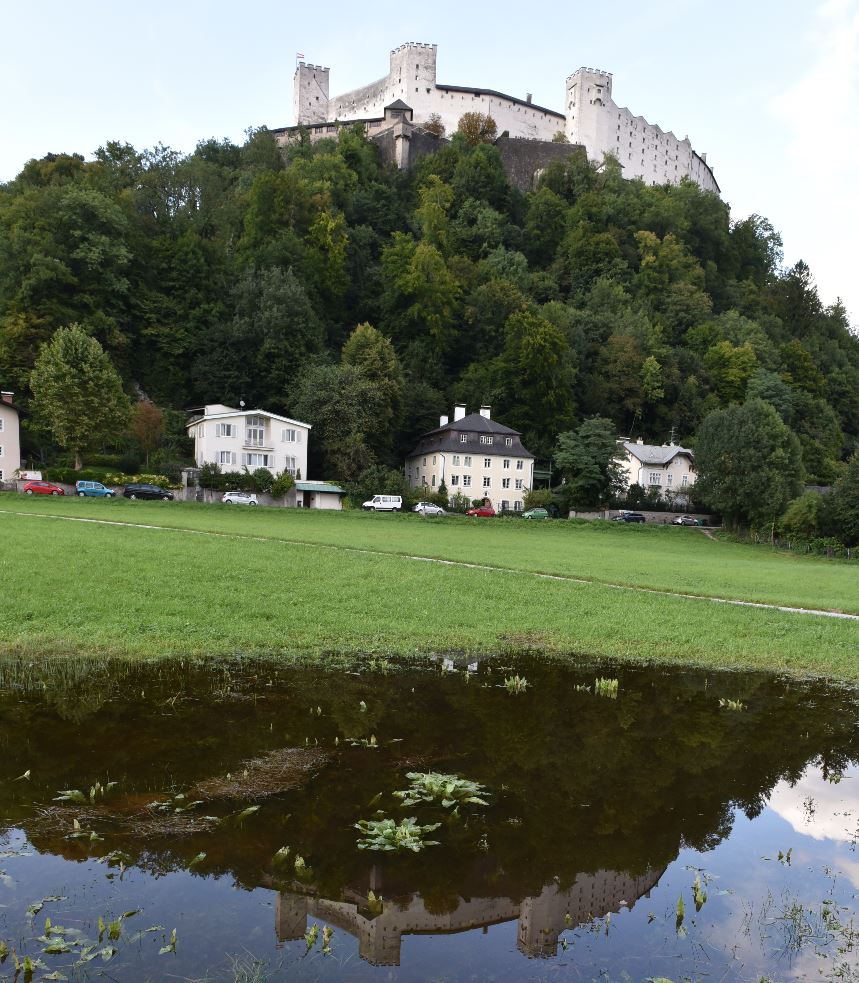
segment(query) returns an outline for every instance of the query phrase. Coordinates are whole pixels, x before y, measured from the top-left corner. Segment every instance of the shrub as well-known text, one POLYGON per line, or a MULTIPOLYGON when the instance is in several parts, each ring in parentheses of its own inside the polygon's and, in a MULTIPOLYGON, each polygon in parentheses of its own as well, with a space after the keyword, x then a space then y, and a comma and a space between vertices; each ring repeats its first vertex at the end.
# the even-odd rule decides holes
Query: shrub
POLYGON ((261 466, 250 473, 250 478, 251 490, 260 493, 267 493, 271 488, 274 480, 274 476, 271 471, 261 466))
POLYGON ((529 510, 535 508, 547 508, 555 504, 555 494, 549 489, 528 489, 524 496, 524 510, 529 510))
POLYGON ((808 492, 790 502, 780 521, 781 530, 787 535, 806 539, 812 539, 820 533, 820 516, 821 496, 815 492, 808 492))
POLYGON ((470 499, 460 491, 457 491, 449 500, 449 507, 452 511, 463 514, 467 512, 468 509, 472 507, 470 499))
POLYGON ((272 482, 269 490, 271 495, 276 498, 284 498, 295 485, 295 480, 290 473, 285 471, 275 478, 272 482))

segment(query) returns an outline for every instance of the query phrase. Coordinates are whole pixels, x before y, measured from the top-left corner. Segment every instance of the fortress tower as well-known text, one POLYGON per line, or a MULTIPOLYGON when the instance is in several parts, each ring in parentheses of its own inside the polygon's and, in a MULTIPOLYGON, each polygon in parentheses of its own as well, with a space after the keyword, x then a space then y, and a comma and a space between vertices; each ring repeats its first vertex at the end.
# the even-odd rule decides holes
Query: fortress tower
POLYGON ((329 68, 299 62, 294 75, 294 117, 297 126, 328 121, 329 105, 329 68))
POLYGON ((566 135, 571 144, 581 144, 589 148, 597 146, 600 123, 604 116, 603 109, 612 102, 612 74, 600 70, 582 67, 566 79, 566 135))

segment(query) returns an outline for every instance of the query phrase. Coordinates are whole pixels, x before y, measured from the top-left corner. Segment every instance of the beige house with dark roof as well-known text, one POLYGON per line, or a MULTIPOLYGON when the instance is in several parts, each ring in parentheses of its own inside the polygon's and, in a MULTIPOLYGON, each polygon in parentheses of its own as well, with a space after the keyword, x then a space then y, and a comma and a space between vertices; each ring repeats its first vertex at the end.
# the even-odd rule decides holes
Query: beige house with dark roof
POLYGON ((662 498, 668 493, 675 493, 678 497, 678 504, 682 503, 691 487, 695 484, 696 477, 693 452, 676 444, 653 445, 645 444, 642 438, 635 441, 624 441, 622 445, 625 453, 620 462, 625 474, 625 485, 627 489, 634 483, 645 489, 657 487, 662 498))
POLYGON ((20 468, 20 439, 19 416, 18 408, 13 404, 13 392, 1 391, 0 396, 0 482, 11 482, 20 468))
POLYGON ((497 511, 523 509, 524 495, 532 487, 534 456, 523 446, 520 433, 491 419, 491 408, 483 405, 478 413, 466 414, 466 406, 459 404, 455 406, 453 422, 446 416, 441 417, 439 427, 424 434, 406 459, 405 474, 412 488, 426 488, 428 493, 437 492, 443 482, 449 495, 460 493, 471 499, 488 500, 497 511))

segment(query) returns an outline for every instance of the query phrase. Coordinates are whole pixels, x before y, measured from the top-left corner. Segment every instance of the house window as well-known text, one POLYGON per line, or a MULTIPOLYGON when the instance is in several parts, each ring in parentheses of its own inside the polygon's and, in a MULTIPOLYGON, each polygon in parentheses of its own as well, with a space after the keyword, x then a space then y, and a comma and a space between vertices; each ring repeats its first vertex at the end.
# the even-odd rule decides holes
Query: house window
POLYGON ((472 460, 471 456, 465 456, 464 459, 464 466, 467 467, 471 467, 472 465, 472 460))
POLYGON ((464 443, 468 442, 468 435, 464 433, 460 435, 460 443, 464 443))
POLYGON ((0 432, 4 431, 4 426, 5 422, 3 418, 1 416, 0 419, 0 432))
POLYGON ((459 485, 459 475, 452 474, 450 479, 452 487, 459 485))
POLYGON ((681 484, 684 487, 688 485, 688 476, 689 475, 686 474, 682 475, 681 484))
POLYGON ((515 488, 520 491, 523 487, 523 479, 517 478, 515 482, 515 488))
POLYGON ((248 417, 247 421, 246 436, 246 444, 250 446, 264 446, 264 422, 262 418, 258 417, 248 417))
POLYGON ((484 458, 484 467, 487 468, 491 468, 492 464, 492 459, 487 457, 488 458, 484 458))
POLYGON ((508 438, 505 438, 505 446, 512 446, 514 440, 510 437, 506 437, 508 438))
POLYGON ((233 437, 237 436, 235 424, 223 423, 216 424, 216 436, 221 437, 233 437))
POLYGON ((523 508, 523 502, 520 500, 518 500, 514 502, 514 511, 521 511, 523 508))
POLYGON ((507 470, 508 469, 510 468, 510 459, 503 459, 503 469, 507 470))
POLYGON ((436 484, 436 476, 434 473, 431 478, 431 484, 434 488, 436 484))
POLYGON ((505 489, 509 489, 510 487, 510 483, 511 479, 508 477, 506 477, 502 479, 502 488, 505 489))
POLYGON ((437 463, 437 458, 434 454, 432 461, 433 466, 435 466, 437 463))
POLYGON ((492 436, 482 435, 480 439, 482 444, 490 445, 494 442, 492 436))
POLYGON ((290 428, 283 428, 281 431, 281 438, 282 442, 301 442, 301 432, 290 428))
POLYGON ((425 457, 423 457, 422 463, 425 467, 427 463, 427 458, 425 457))
POLYGON ((524 469, 524 461, 520 459, 521 460, 517 460, 516 465, 516 469, 520 471, 524 469))
POLYGON ((265 467, 270 467, 272 455, 265 453, 247 453, 243 455, 243 464, 250 468, 265 467))
POLYGON ((491 486, 491 477, 489 476, 484 476, 483 479, 483 487, 486 488, 490 488, 491 486))
POLYGON ((218 452, 218 463, 223 464, 234 465, 236 462, 236 453, 228 450, 223 450, 218 452))
POLYGON ((453 455, 452 458, 452 462, 453 466, 459 466, 460 464, 460 456, 458 455, 453 455))
POLYGON ((471 475, 463 475, 462 481, 463 487, 471 487, 471 475))
POLYGON ((509 509, 509 500, 502 500, 501 505, 501 510, 504 511, 508 511, 509 509))
POLYGON ((662 476, 660 472, 649 472, 649 484, 652 486, 657 486, 661 485, 661 480, 662 476))
POLYGON ((297 471, 297 459, 293 456, 287 456, 285 459, 285 463, 284 470, 295 478, 297 471))
POLYGON ((667 475, 667 486, 671 486, 673 482, 673 474, 669 472, 667 475))

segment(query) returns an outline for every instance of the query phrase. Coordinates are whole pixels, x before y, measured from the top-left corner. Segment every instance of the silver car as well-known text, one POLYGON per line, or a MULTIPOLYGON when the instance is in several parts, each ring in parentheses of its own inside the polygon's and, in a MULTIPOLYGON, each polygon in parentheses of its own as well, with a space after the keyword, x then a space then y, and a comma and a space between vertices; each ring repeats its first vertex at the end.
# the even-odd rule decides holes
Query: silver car
POLYGON ((222 502, 228 504, 238 504, 254 506, 259 504, 256 494, 249 493, 238 491, 231 491, 224 494, 222 502))
POLYGON ((441 507, 432 503, 424 502, 419 502, 413 507, 412 511, 425 516, 430 515, 446 515, 446 511, 441 507))

